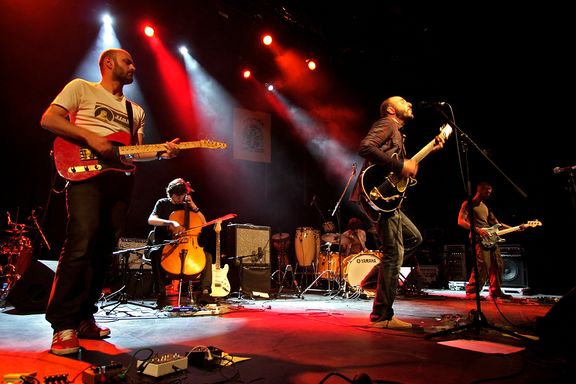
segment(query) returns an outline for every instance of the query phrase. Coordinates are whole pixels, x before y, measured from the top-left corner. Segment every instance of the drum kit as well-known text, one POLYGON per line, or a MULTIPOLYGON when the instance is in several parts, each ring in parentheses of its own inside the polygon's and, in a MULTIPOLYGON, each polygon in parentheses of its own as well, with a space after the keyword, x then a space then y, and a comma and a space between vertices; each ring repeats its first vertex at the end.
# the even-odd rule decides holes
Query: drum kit
MULTIPOLYGON (((337 291, 346 294, 351 292, 359 294, 364 293, 363 287, 364 281, 374 267, 380 263, 383 255, 378 251, 369 251, 347 255, 342 254, 339 250, 350 244, 351 240, 344 235, 338 233, 333 223, 325 222, 322 226, 322 231, 312 227, 298 227, 295 232, 294 239, 294 249, 296 257, 296 274, 301 275, 300 284, 309 284, 304 279, 311 273, 315 280, 302 291, 293 275, 293 279, 300 296, 310 290, 317 290, 329 292, 337 291), (312 287, 318 286, 321 279, 326 280, 328 289, 315 289, 312 287)), ((278 256, 278 268, 277 275, 279 291, 283 289, 283 283, 288 272, 294 273, 290 265, 288 255, 291 244, 290 233, 277 233, 272 236, 272 244, 278 256), (282 268, 286 268, 283 273, 282 268)))
POLYGON ((2 282, 2 291, 0 295, 0 300, 3 305, 10 290, 30 264, 32 259, 32 247, 30 239, 26 235, 28 232, 29 227, 23 224, 14 223, 9 220, 8 224, 10 228, 3 231, 6 235, 0 243, 0 275, 2 282))

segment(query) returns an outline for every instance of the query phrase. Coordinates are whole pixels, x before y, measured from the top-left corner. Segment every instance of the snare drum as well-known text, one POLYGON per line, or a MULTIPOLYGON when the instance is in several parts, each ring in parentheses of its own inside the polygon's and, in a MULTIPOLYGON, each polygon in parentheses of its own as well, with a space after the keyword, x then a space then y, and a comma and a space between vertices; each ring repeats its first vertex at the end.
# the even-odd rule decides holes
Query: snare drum
POLYGON ((300 266, 311 266, 315 260, 316 261, 320 251, 320 231, 310 227, 298 227, 296 230, 295 239, 294 243, 297 261, 300 266))
POLYGON ((367 251, 351 255, 346 258, 343 263, 346 280, 351 287, 360 287, 363 280, 369 274, 371 270, 381 262, 382 253, 378 251, 367 251))
POLYGON ((338 252, 328 252, 326 253, 320 253, 317 264, 317 272, 320 276, 324 271, 331 271, 332 273, 328 272, 323 275, 330 278, 329 274, 332 277, 338 277, 340 273, 340 269, 339 254, 338 252))

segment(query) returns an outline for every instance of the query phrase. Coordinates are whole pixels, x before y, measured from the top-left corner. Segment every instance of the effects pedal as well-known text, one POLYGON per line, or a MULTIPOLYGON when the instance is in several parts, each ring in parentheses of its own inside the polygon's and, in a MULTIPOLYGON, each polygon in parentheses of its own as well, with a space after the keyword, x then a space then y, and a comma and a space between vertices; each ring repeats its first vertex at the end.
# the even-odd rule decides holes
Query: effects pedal
POLYGON ((149 376, 158 377, 188 369, 188 357, 175 353, 173 354, 157 355, 146 361, 138 360, 137 363, 137 371, 149 376))
POLYGON ((85 370, 82 374, 82 383, 85 384, 110 383, 116 383, 124 381, 123 372, 124 368, 121 363, 115 363, 113 362, 109 364, 104 366, 93 366, 85 370))

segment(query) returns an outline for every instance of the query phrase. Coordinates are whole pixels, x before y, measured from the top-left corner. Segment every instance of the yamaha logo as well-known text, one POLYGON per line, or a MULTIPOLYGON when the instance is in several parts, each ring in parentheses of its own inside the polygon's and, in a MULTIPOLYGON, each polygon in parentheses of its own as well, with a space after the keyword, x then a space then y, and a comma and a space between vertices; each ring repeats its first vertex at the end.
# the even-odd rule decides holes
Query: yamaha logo
POLYGON ((375 264, 379 261, 375 258, 372 258, 368 259, 357 259, 356 262, 359 263, 373 263, 375 264))

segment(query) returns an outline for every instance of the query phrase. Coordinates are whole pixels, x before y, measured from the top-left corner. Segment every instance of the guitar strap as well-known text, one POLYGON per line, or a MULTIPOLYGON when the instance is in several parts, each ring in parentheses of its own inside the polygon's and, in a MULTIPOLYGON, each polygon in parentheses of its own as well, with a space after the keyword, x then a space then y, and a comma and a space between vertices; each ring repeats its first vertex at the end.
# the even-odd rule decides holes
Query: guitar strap
POLYGON ((133 125, 133 114, 132 103, 126 98, 125 100, 127 113, 128 117, 129 126, 131 134, 131 144, 137 144, 136 135, 136 131, 134 131, 133 125))

